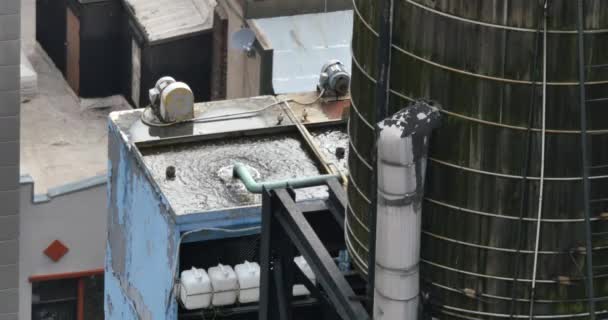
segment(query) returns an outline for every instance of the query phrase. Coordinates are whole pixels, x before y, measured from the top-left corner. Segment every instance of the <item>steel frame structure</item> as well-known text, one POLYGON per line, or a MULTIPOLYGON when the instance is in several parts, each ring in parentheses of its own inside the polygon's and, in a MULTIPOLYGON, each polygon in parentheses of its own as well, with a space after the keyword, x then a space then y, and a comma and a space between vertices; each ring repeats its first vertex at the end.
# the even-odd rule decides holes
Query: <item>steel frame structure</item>
MULTIPOLYGON (((262 230, 260 254, 261 275, 260 300, 258 316, 260 320, 290 320, 294 318, 291 288, 296 281, 305 285, 315 299, 331 307, 342 320, 366 320, 371 318, 361 302, 363 299, 357 296, 343 273, 339 269, 323 243, 303 214, 306 210, 301 203, 295 204, 295 193, 291 187, 286 189, 264 190, 262 204, 262 230), (320 287, 318 287, 307 278, 294 263, 293 258, 299 253, 304 257, 314 272, 320 287)), ((341 226, 343 226, 346 202, 346 194, 337 179, 331 179, 326 184, 329 189, 330 196, 326 203, 327 209, 341 226)))

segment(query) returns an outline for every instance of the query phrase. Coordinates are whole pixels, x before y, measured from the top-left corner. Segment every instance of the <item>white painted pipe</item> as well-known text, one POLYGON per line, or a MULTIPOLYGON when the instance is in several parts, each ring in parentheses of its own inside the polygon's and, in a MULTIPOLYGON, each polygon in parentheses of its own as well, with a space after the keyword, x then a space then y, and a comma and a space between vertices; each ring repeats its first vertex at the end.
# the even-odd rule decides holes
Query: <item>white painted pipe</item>
POLYGON ((379 132, 377 165, 378 181, 375 277, 374 308, 374 319, 383 320, 418 320, 420 240, 422 216, 421 209, 429 138, 432 130, 438 123, 439 116, 438 109, 423 102, 418 102, 378 124, 379 132))

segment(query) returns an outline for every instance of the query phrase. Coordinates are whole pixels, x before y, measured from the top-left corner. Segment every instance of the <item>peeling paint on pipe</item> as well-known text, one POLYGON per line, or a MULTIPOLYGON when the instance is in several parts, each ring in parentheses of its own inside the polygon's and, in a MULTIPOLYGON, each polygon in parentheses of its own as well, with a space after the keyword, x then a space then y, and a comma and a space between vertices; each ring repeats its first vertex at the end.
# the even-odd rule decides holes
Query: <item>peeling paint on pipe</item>
POLYGON ((408 320, 418 320, 420 242, 422 215, 422 202, 429 140, 432 130, 439 124, 439 109, 423 102, 417 102, 378 124, 379 133, 378 144, 378 181, 377 204, 376 247, 374 305, 374 319, 379 320, 399 319, 408 320))

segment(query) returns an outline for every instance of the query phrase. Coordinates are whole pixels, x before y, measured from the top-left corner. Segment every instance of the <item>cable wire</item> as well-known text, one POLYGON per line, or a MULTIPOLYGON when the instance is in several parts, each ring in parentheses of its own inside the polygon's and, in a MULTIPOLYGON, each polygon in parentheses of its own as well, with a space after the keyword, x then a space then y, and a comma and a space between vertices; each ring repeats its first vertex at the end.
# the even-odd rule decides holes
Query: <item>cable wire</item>
POLYGON ((326 91, 327 90, 323 89, 320 92, 320 93, 315 99, 310 101, 311 102, 303 102, 299 101, 294 98, 291 98, 283 101, 287 102, 294 102, 301 105, 310 105, 314 104, 320 100, 324 95, 326 91))
POLYGON ((145 108, 141 115, 141 119, 142 123, 152 127, 168 127, 179 124, 190 123, 200 123, 220 121, 247 118, 253 117, 262 112, 270 108, 281 104, 284 101, 278 101, 271 104, 265 106, 261 108, 254 110, 242 112, 231 114, 214 116, 202 117, 198 117, 190 119, 179 121, 164 123, 158 123, 150 121, 146 118, 146 114, 151 111, 151 107, 149 106, 145 108))
MULTIPOLYGON (((536 98, 537 87, 536 82, 533 83, 530 98, 530 103, 528 113, 528 124, 526 134, 526 144, 525 153, 522 159, 522 163, 523 169, 521 186, 522 190, 522 194, 520 202, 519 214, 515 239, 518 241, 517 248, 513 265, 514 272, 512 281, 513 285, 511 290, 510 319, 514 318, 516 310, 517 298, 517 281, 520 271, 520 263, 523 243, 522 238, 522 230, 524 222, 524 216, 528 205, 529 199, 528 177, 530 168, 532 141, 532 128, 535 120, 536 98)), ((539 47, 540 35, 542 31, 542 22, 543 8, 539 5, 537 10, 538 24, 537 31, 534 38, 534 47, 532 73, 532 80, 537 79, 538 73, 539 47)))
POLYGON ((547 88, 547 20, 548 0, 545 0, 544 7, 543 36, 543 58, 542 109, 541 155, 539 188, 538 209, 536 229, 535 246, 533 268, 531 288, 531 297, 529 313, 530 319, 534 319, 534 305, 537 276, 538 260, 540 244, 540 238, 542 219, 544 185, 545 168, 546 142, 546 120, 547 88))
POLYGON ((150 114, 152 110, 150 104, 145 108, 140 117, 142 122, 146 125, 152 127, 168 127, 179 124, 190 123, 201 123, 221 121, 248 118, 253 117, 266 110, 290 101, 295 102, 301 105, 311 105, 319 101, 323 96, 326 90, 322 90, 318 96, 313 100, 309 102, 301 102, 292 98, 284 100, 279 100, 258 109, 230 114, 204 117, 197 117, 190 119, 166 123, 154 122, 150 121, 147 117, 147 114, 150 114))

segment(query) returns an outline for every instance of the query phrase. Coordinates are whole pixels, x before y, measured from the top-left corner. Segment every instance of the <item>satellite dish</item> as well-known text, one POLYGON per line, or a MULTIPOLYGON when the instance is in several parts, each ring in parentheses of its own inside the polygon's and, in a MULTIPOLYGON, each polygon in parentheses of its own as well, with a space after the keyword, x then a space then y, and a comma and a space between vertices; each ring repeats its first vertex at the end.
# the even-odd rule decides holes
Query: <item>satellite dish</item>
POLYGON ((242 28, 242 29, 234 33, 231 38, 230 47, 231 49, 242 50, 248 53, 252 51, 252 47, 256 39, 256 35, 251 29, 247 28, 242 28))

